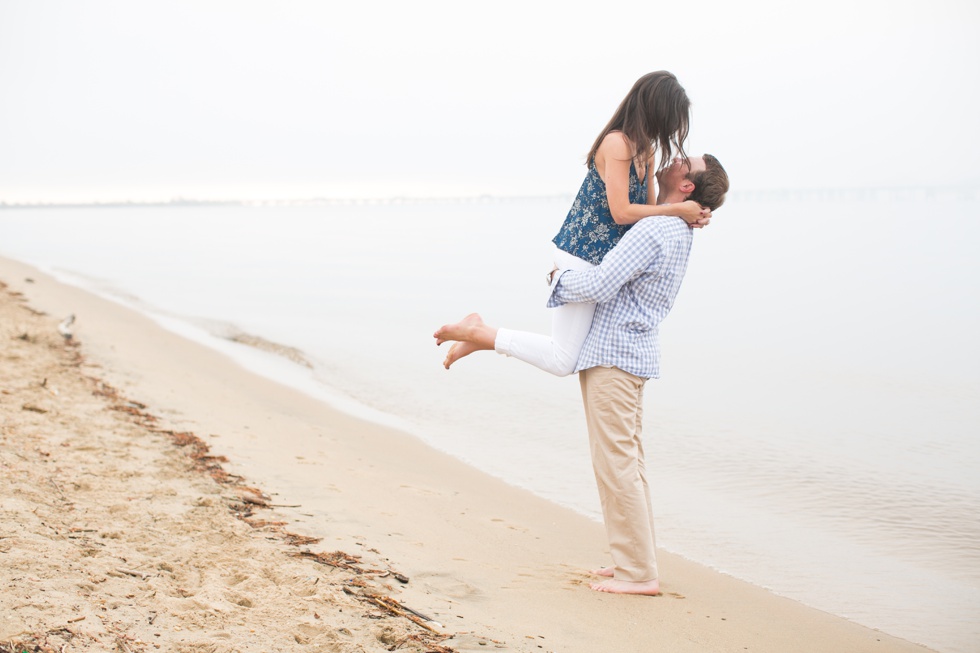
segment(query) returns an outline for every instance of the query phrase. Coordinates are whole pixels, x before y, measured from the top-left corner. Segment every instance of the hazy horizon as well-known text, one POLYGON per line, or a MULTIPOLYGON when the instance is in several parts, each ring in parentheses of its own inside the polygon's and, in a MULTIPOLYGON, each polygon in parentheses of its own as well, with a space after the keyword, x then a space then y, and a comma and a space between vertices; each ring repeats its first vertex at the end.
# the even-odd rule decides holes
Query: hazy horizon
MULTIPOLYGON (((261 206, 375 204, 465 203, 506 202, 522 200, 574 199, 576 193, 571 192, 531 195, 501 195, 486 193, 475 195, 434 195, 342 196, 241 198, 237 197, 142 197, 94 198, 86 200, 64 201, 34 200, 10 202, 0 197, 0 209, 37 208, 70 208, 142 206, 165 206, 169 207, 223 205, 261 206)), ((754 201, 779 201, 790 195, 819 202, 845 198, 869 201, 928 195, 939 196, 958 195, 974 198, 980 190, 980 182, 971 184, 935 186, 884 186, 874 187, 862 186, 827 188, 770 188, 733 190, 728 193, 728 200, 737 201, 750 198, 754 201)))
POLYGON ((634 80, 651 69, 675 72, 693 101, 690 153, 712 152, 726 164, 736 190, 980 185, 980 81, 971 68, 980 58, 980 6, 962 1, 944 0, 922 7, 915 3, 833 1, 811 10, 768 1, 699 3, 695 9, 619 0, 604 6, 502 2, 489 11, 441 1, 341 6, 298 0, 277 3, 216 1, 153 3, 0 0, 0 201, 11 203, 292 198, 528 196, 573 194, 582 181, 584 154, 634 80))

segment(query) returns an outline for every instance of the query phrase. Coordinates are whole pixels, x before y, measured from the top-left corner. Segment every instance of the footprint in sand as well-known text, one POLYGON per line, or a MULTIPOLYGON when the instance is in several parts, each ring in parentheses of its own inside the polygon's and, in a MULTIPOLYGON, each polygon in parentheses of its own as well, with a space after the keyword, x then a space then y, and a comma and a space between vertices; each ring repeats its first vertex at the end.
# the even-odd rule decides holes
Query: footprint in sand
POLYGON ((235 573, 234 575, 228 576, 222 578, 226 586, 231 587, 235 586, 243 582, 249 578, 249 576, 245 574, 239 573, 235 573))
POLYGON ((552 586, 556 579, 564 579, 572 584, 577 584, 583 581, 582 571, 565 564, 550 564, 537 567, 518 566, 506 589, 518 589, 530 586, 544 584, 552 586))
POLYGON ((437 573, 423 573, 414 574, 412 582, 421 585, 432 592, 456 599, 471 598, 483 598, 483 591, 449 574, 437 573))
POLYGON ((403 484, 399 486, 399 490, 407 490, 414 493, 424 496, 436 496, 440 495, 440 492, 431 489, 403 484))
MULTIPOLYGON (((327 627, 316 626, 309 624, 297 624, 292 631, 292 636, 295 642, 300 645, 314 647, 310 650, 325 651, 334 651, 349 650, 342 646, 339 640, 338 634, 327 627)), ((350 633, 345 629, 341 629, 337 632, 343 633, 345 630, 348 635, 350 633)))
POLYGON ((523 533, 528 533, 529 529, 511 524, 507 524, 504 519, 496 518, 491 518, 490 522, 499 523, 505 526, 510 529, 523 533))
POLYGON ((251 608, 255 605, 252 600, 246 596, 228 590, 225 595, 226 600, 236 605, 246 608, 251 608))

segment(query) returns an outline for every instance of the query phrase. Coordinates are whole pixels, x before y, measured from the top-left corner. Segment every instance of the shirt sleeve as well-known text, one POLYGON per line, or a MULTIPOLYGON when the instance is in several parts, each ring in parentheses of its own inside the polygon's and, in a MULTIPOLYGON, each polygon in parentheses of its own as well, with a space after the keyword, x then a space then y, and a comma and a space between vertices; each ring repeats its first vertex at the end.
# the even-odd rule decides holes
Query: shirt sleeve
POLYGON ((662 231, 651 218, 645 218, 637 223, 604 258, 598 266, 586 271, 567 270, 556 272, 547 306, 555 307, 570 303, 600 303, 611 300, 626 283, 645 272, 658 273, 664 259, 665 238, 662 231))

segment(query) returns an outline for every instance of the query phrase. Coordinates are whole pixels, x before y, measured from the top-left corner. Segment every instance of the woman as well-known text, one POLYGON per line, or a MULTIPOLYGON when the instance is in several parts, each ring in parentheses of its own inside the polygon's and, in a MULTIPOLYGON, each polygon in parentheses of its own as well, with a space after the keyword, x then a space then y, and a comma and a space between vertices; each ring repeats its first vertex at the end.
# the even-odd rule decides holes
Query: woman
MULTIPOLYGON (((658 196, 654 187, 657 172, 667 167, 675 156, 686 158, 684 147, 689 128, 690 100, 674 75, 664 70, 643 75, 633 86, 595 141, 587 157, 587 175, 560 230, 553 240, 555 246, 555 265, 562 269, 585 270, 597 265, 634 223, 648 216, 674 216, 682 218, 694 227, 702 227, 708 223, 712 212, 691 201, 665 205, 647 204, 647 198, 658 196)), ((593 304, 575 303, 553 309, 552 334, 548 336, 503 328, 496 330, 492 348, 500 353, 517 358, 558 376, 565 376, 572 372, 591 325, 595 308, 593 304)), ((484 323, 473 313, 459 322, 441 327, 434 335, 438 346, 447 341, 454 341, 443 364, 447 369, 458 360, 478 350, 490 349, 477 335, 484 323)))

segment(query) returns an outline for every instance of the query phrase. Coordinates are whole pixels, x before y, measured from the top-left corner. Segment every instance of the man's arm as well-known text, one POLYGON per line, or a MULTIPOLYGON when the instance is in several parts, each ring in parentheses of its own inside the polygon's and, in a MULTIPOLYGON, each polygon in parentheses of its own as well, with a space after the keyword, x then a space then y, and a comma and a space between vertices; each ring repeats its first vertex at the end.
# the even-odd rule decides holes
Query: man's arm
POLYGON ((662 261, 665 241, 661 227, 657 226, 654 218, 647 218, 637 223, 605 257, 600 265, 588 271, 560 270, 554 273, 551 295, 548 302, 549 308, 569 303, 600 303, 612 299, 626 283, 644 271, 657 269, 662 261))

